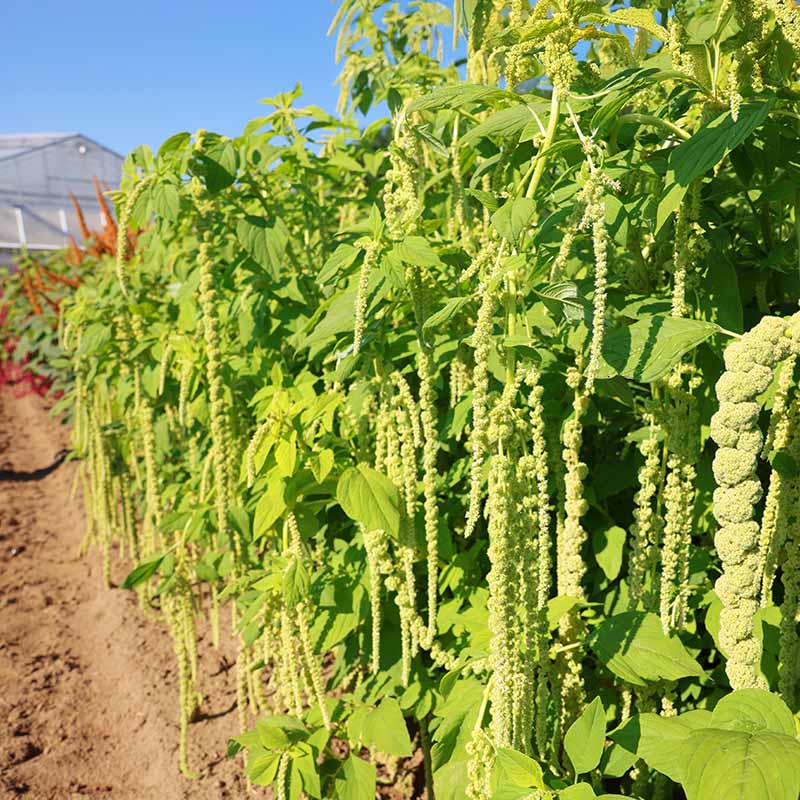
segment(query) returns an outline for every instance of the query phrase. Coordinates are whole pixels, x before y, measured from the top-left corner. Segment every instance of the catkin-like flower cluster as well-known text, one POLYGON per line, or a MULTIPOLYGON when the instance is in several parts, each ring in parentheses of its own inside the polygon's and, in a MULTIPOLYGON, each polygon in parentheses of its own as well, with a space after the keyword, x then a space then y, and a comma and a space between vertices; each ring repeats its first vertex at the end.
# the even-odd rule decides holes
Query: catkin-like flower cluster
POLYGON ((418 193, 415 174, 419 155, 417 143, 413 133, 404 125, 399 125, 395 133, 395 139, 389 149, 390 167, 386 175, 387 184, 383 195, 387 230, 392 239, 401 239, 415 227, 422 212, 422 205, 418 193))
POLYGON ((120 213, 117 230, 116 257, 116 268, 118 280, 123 293, 127 297, 127 287, 125 277, 125 265, 131 256, 131 249, 129 235, 130 219, 137 202, 147 188, 158 179, 157 173, 151 173, 137 182, 127 197, 120 213))
MULTIPOLYGON (((198 260, 200 270, 199 301, 203 316, 203 329, 206 348, 207 374, 214 474, 218 531, 222 536, 228 533, 228 512, 231 482, 229 472, 228 448, 229 444, 227 412, 225 408, 224 387, 218 313, 216 308, 217 294, 214 283, 214 258, 210 238, 207 234, 199 247, 198 260)), ((234 547, 238 553, 239 543, 237 536, 234 541, 234 547)))
POLYGON ((499 299, 496 291, 492 290, 493 277, 500 266, 500 255, 502 251, 498 251, 498 255, 494 267, 481 284, 478 291, 481 301, 473 334, 474 357, 473 382, 471 450, 469 500, 464 535, 465 539, 471 536, 479 519, 483 466, 487 449, 487 433, 489 421, 489 370, 488 363, 492 345, 492 337, 494 322, 494 315, 499 299))
POLYGON ((359 273, 355 303, 354 322, 354 343, 353 351, 356 355, 360 352, 366 320, 366 316, 368 301, 368 287, 370 275, 376 263, 380 249, 380 243, 372 239, 357 242, 356 246, 363 250, 364 254, 359 273))
POLYGON ((648 417, 650 425, 649 436, 640 444, 640 450, 645 459, 638 472, 639 487, 634 499, 636 506, 633 513, 634 523, 631 527, 633 542, 629 555, 628 570, 629 598, 629 607, 634 610, 644 597, 647 608, 645 591, 647 573, 652 568, 654 547, 658 538, 660 523, 653 506, 653 502, 659 490, 661 467, 661 444, 658 437, 658 431, 651 413, 648 417))
POLYGON ((755 506, 763 492, 756 472, 757 462, 764 443, 758 424, 760 407, 756 399, 770 385, 776 365, 788 357, 795 348, 789 334, 800 324, 800 316, 796 315, 789 320, 766 316, 739 340, 729 345, 724 354, 726 370, 717 383, 716 391, 720 406, 711 419, 711 436, 719 446, 713 462, 713 473, 718 486, 714 494, 714 515, 721 526, 715 537, 715 544, 724 570, 715 587, 723 605, 720 620, 720 644, 728 654, 727 671, 732 688, 767 687, 758 670, 761 647, 754 633, 754 618, 758 608, 762 582, 759 551, 760 530, 755 518, 755 506))

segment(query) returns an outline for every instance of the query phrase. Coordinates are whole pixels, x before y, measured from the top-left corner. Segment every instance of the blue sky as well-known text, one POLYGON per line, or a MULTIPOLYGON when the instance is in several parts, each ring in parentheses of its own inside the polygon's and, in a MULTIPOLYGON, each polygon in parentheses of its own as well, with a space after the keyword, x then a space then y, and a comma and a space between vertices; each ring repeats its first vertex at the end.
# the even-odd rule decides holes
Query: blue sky
POLYGON ((333 111, 338 95, 333 41, 325 35, 337 7, 334 0, 139 0, 131 3, 91 0, 4 0, 4 30, 0 60, 4 65, 4 78, 0 83, 0 132, 41 132, 78 131, 123 154, 143 142, 156 147, 173 132, 203 128, 234 136, 248 120, 266 112, 258 100, 289 89, 298 81, 304 86, 306 101, 333 111))

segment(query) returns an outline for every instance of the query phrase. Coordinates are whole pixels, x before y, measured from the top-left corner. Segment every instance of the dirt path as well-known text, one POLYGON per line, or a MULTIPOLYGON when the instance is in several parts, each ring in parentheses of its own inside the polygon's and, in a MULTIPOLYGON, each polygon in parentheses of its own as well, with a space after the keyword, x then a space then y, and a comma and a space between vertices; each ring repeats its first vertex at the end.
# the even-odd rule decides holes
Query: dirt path
MULTIPOLYGON (((18 399, 0 390, 0 797, 63 800, 110 797, 114 800, 220 800, 251 797, 240 777, 241 765, 225 759, 225 739, 236 732, 234 669, 209 643, 200 642, 200 682, 207 699, 203 706, 207 717, 192 725, 190 733, 190 764, 206 775, 196 782, 183 779, 177 769, 177 685, 170 638, 161 624, 144 619, 132 592, 103 588, 98 556, 78 557, 84 526, 81 502, 69 497, 76 465, 54 463, 67 442, 66 430, 50 417, 37 397, 18 399)), ((121 581, 127 568, 116 563, 113 577, 121 581)))

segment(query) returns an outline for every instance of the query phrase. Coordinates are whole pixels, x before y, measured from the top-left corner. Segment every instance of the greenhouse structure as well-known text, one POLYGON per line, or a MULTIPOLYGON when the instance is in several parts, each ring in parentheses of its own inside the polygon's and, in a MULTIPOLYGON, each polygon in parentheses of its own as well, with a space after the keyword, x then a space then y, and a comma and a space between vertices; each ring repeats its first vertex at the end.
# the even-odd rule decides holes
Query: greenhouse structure
POLYGON ((118 188, 123 157, 81 133, 27 133, 23 134, 0 134, 0 264, 11 262, 14 253, 23 248, 33 251, 57 249, 66 245, 71 234, 78 243, 82 240, 78 220, 69 195, 73 193, 83 211, 89 230, 102 228, 102 211, 95 193, 93 179, 97 179, 103 190, 118 188))

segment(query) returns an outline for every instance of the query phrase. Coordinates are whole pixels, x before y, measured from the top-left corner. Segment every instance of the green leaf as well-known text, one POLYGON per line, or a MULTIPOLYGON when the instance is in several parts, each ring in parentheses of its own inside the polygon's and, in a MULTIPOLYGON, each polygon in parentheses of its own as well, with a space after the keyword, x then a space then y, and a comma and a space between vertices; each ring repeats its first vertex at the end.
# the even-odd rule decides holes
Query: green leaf
POLYGON ((188 132, 181 132, 172 135, 166 139, 158 149, 157 156, 159 160, 170 154, 176 153, 187 148, 191 140, 191 134, 188 132))
POLYGON ((582 782, 576 783, 563 789, 558 792, 558 796, 559 800, 596 800, 596 796, 590 784, 582 782))
POLYGON ((275 457, 279 475, 285 478, 291 477, 294 472, 297 459, 297 445, 295 432, 293 431, 289 439, 283 439, 278 442, 275 448, 275 457))
POLYGON ((662 377, 688 352, 720 330, 715 323, 666 315, 654 315, 640 319, 629 326, 617 329, 603 339, 603 356, 604 362, 598 371, 597 378, 612 378, 616 373, 647 384, 662 377))
POLYGON ((286 504, 284 496, 285 487, 282 480, 274 480, 269 483, 267 490, 261 495, 256 506, 253 523, 254 538, 260 538, 270 530, 286 509, 286 504))
POLYGON ((373 764, 352 754, 344 761, 342 768, 342 778, 336 778, 336 794, 337 800, 374 800, 376 788, 376 770, 373 764))
POLYGON ((545 789, 542 769, 538 762, 526 755, 510 748, 498 748, 496 752, 495 769, 497 773, 497 781, 500 786, 509 783, 516 787, 545 789))
POLYGON ((682 779, 684 760, 682 745, 693 731, 710 726, 711 712, 703 710, 694 710, 675 717, 666 717, 653 713, 635 715, 609 734, 609 738, 626 751, 642 759, 652 768, 664 774, 674 781, 680 783, 682 779))
POLYGON ((366 746, 376 748, 379 752, 404 757, 412 755, 412 748, 405 721, 399 704, 396 699, 389 697, 384 697, 380 704, 367 715, 364 721, 362 731, 363 741, 366 746))
POLYGON ((170 183, 160 183, 153 187, 152 192, 152 203, 153 209, 157 215, 170 220, 177 220, 180 210, 180 199, 178 190, 176 186, 170 183))
POLYGON ((326 284, 338 276, 352 265, 361 251, 352 245, 345 243, 339 245, 332 255, 328 258, 317 277, 317 281, 322 285, 326 284))
POLYGON ((236 228, 237 239, 241 245, 257 264, 277 278, 283 263, 283 258, 288 242, 288 231, 279 219, 272 228, 265 219, 251 215, 247 215, 238 221, 236 228))
POLYGON ((619 574, 622 566, 623 558, 623 550, 627 535, 625 530, 616 525, 596 531, 592 537, 592 551, 598 564, 609 581, 613 581, 619 574))
POLYGON ((346 469, 338 481, 336 496, 337 500, 347 515, 352 519, 363 524, 369 530, 383 530, 393 536, 398 536, 400 523, 398 491, 389 478, 365 464, 361 463, 355 467, 346 469))
POLYGON ((420 267, 437 266, 441 264, 439 257, 425 238, 420 236, 408 236, 404 239, 395 245, 393 250, 397 257, 405 263, 420 267))
POLYGON ((800 742, 793 737, 767 731, 750 734, 740 731, 702 729, 691 733, 682 748, 685 761, 683 785, 688 800, 783 800, 797 800, 800 789, 800 742))
POLYGON ((664 193, 658 207, 657 214, 656 233, 660 229, 681 201, 692 181, 708 172, 728 153, 747 139, 766 119, 775 102, 775 98, 742 104, 738 118, 735 122, 729 112, 724 113, 702 127, 695 135, 672 150, 669 157, 664 193))
POLYGON ((496 211, 499 207, 499 203, 496 197, 491 193, 482 190, 467 188, 465 192, 479 201, 487 209, 492 212, 496 211))
POLYGON ((497 103, 506 100, 520 101, 520 96, 512 92, 482 85, 460 84, 459 85, 442 87, 430 94, 414 100, 408 107, 408 112, 428 110, 437 110, 443 108, 455 109, 481 102, 497 103))
POLYGON ((448 322, 457 315, 460 310, 470 301, 470 297, 456 297, 448 300, 444 306, 427 318, 424 324, 424 330, 433 329, 443 325, 448 322))
POLYGON ((277 752, 265 750, 261 748, 254 748, 249 752, 246 767, 248 778, 254 785, 261 786, 269 786, 275 779, 278 771, 281 754, 277 752))
POLYGON ((335 455, 331 449, 325 448, 317 454, 316 459, 312 459, 310 463, 311 470, 317 482, 321 485, 329 474, 334 464, 335 455))
POLYGON ((599 765, 602 756, 606 730, 605 711, 601 699, 597 696, 584 710, 567 731, 564 740, 564 748, 573 766, 576 775, 589 772, 599 765))
POLYGON ((84 356, 94 354, 101 350, 111 339, 111 328, 101 323, 92 323, 83 330, 77 351, 77 355, 84 356))
POLYGON ((614 674, 633 685, 644 686, 649 681, 677 679, 690 676, 700 677, 704 674, 702 668, 686 651, 679 639, 665 635, 658 617, 651 613, 631 611, 616 615, 602 622, 589 637, 588 642, 591 648, 614 674))
POLYGON ((535 294, 543 299, 551 312, 557 313, 558 307, 563 313, 565 318, 570 321, 575 321, 583 319, 585 315, 584 307, 579 297, 577 284, 570 281, 563 281, 548 286, 540 290, 534 290, 535 294))
POLYGON ((762 689, 750 688, 735 691, 722 698, 714 709, 709 727, 743 731, 748 732, 767 731, 795 736, 796 732, 794 718, 789 708, 780 697, 762 689))
POLYGON ((495 212, 491 218, 492 225, 501 236, 517 247, 522 233, 527 228, 536 208, 535 201, 531 198, 519 197, 508 201, 495 212))
POLYGON ((525 105, 517 105, 502 109, 491 114, 483 121, 467 132, 461 139, 462 144, 467 146, 476 144, 482 137, 491 137, 506 138, 518 136, 533 117, 531 110, 525 105))
POLYGON ((164 558, 164 553, 138 565, 129 573, 121 585, 121 589, 132 589, 148 580, 156 573, 164 558))
POLYGON ((308 598, 310 586, 310 578, 307 570, 301 558, 292 558, 289 562, 284 572, 282 590, 283 595, 285 602, 288 607, 293 609, 302 601, 308 598))

